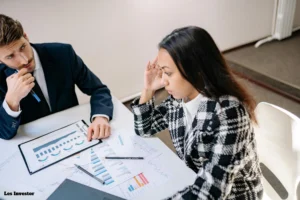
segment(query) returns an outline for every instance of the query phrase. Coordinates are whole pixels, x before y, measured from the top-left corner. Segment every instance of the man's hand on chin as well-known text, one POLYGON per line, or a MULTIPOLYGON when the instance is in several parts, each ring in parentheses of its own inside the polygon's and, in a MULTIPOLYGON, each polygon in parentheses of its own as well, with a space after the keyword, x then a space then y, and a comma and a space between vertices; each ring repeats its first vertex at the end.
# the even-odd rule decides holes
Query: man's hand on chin
POLYGON ((91 141, 93 139, 100 139, 109 137, 111 133, 111 128, 108 119, 104 117, 100 116, 96 117, 95 117, 91 125, 89 126, 88 131, 88 138, 87 136, 88 141, 91 141))

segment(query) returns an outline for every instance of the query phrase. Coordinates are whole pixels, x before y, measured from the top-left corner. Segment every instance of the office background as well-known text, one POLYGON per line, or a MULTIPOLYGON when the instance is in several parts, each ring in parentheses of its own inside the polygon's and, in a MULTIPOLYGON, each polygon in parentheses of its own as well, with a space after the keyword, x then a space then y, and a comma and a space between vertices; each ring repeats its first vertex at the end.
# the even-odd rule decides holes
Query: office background
MULTIPOLYGON (((74 0, 55 0, 49 1, 29 0, 25 2, 20 0, 0 0, 0 12, 20 20, 32 43, 47 42, 61 42, 70 43, 92 71, 109 87, 114 95, 123 102, 127 101, 138 95, 143 86, 143 71, 148 61, 155 57, 157 50, 157 45, 162 38, 176 28, 188 25, 195 25, 205 28, 212 36, 221 50, 225 51, 253 42, 271 35, 274 28, 273 24, 277 0, 232 0, 228 1, 218 0, 190 0, 186 1, 176 0, 153 0, 149 1, 141 0, 90 0, 86 1, 74 0)), ((283 107, 296 114, 300 113, 299 104, 284 99, 283 107)), ((294 28, 300 26, 300 2, 297 3, 293 24, 294 28)), ((89 97, 77 90, 79 103, 88 103, 89 97)), ((235 61, 239 61, 238 55, 236 59, 235 53, 228 53, 225 57, 235 61)), ((258 102, 269 98, 257 98, 258 102)), ((265 95, 265 90, 259 92, 265 95)), ((281 99, 271 103, 281 102, 281 99)), ((270 99, 277 99, 271 95, 270 99)))
MULTIPOLYGON (((133 0, 90 0, 86 1, 74 0, 55 0, 49 1, 29 0, 25 2, 20 0, 1 0, 0 12, 20 20, 32 43, 45 42, 60 42, 71 43, 76 51, 90 68, 111 88, 113 94, 121 100, 125 100, 139 93, 142 87, 143 79, 143 71, 148 60, 153 58, 157 50, 157 44, 163 37, 175 28, 188 25, 196 25, 208 29, 222 51, 251 42, 270 35, 272 28, 273 12, 276 1, 272 0, 232 0, 228 1, 218 0, 190 0, 186 1, 176 0, 153 0, 149 1, 133 0)), ((295 18, 295 26, 300 25, 300 7, 298 3, 295 18)), ((88 102, 88 97, 78 92, 80 103, 88 102)))
MULTIPOLYGON (((61 42, 70 43, 92 71, 110 88, 114 96, 123 101, 128 108, 130 102, 126 102, 139 94, 143 86, 143 71, 149 59, 153 59, 157 51, 157 45, 162 38, 176 28, 188 25, 195 25, 205 28, 212 36, 221 50, 226 51, 225 58, 246 68, 248 67, 270 75, 285 75, 286 80, 278 79, 289 84, 297 83, 292 86, 300 91, 299 79, 300 59, 300 30, 296 31, 291 37, 281 41, 273 41, 256 49, 253 42, 271 35, 274 28, 275 11, 278 0, 170 0, 89 0, 85 1, 77 0, 54 0, 50 1, 32 0, 23 1, 19 0, 0 0, 0 12, 20 20, 32 43, 47 42, 61 42), (271 67, 276 65, 280 70, 276 71, 271 67), (281 70, 288 73, 280 73, 281 70), (274 70, 271 74, 269 70, 274 70)), ((300 104, 292 100, 263 87, 259 86, 239 77, 237 77, 251 92, 258 103, 264 101, 277 105, 295 114, 300 117, 300 104)), ((167 129, 156 135, 171 149, 175 151, 167 129)), ((298 0, 296 6, 293 27, 300 27, 300 4, 298 0)), ((89 98, 77 90, 80 104, 88 102, 89 98)), ((157 104, 169 94, 162 90, 157 93, 157 104)))

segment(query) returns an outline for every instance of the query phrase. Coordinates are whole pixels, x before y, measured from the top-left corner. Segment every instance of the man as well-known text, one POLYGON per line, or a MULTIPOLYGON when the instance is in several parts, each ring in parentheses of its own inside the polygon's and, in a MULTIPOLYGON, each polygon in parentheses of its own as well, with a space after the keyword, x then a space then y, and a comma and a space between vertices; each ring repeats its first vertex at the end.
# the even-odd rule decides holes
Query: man
POLYGON ((75 84, 86 94, 91 96, 91 124, 88 130, 88 140, 94 139, 107 138, 110 134, 110 127, 109 122, 112 118, 113 106, 109 89, 89 70, 80 57, 76 55, 71 45, 55 43, 31 44, 20 23, 7 16, 0 14, 0 138, 5 139, 11 139, 16 135, 19 125, 30 122, 37 119, 62 110, 78 105, 78 102, 75 91, 75 84))

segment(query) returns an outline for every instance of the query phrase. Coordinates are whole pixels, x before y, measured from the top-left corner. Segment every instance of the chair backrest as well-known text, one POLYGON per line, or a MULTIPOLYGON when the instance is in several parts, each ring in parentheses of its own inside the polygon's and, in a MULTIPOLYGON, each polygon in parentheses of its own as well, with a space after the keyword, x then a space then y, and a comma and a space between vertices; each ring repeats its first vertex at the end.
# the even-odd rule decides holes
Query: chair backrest
POLYGON ((256 116, 258 120, 258 124, 254 128, 256 136, 258 153, 261 165, 264 176, 263 182, 264 188, 264 195, 273 200, 282 199, 294 200, 297 199, 297 191, 300 175, 299 155, 300 151, 299 145, 300 143, 300 120, 298 117, 286 110, 277 106, 268 103, 262 102, 257 105, 255 110, 256 116), (271 171, 271 173, 264 173, 269 170, 271 171), (273 174, 272 173, 277 177, 269 176, 273 174), (278 177, 279 181, 275 178, 278 177), (269 174, 268 178, 266 174, 269 174))

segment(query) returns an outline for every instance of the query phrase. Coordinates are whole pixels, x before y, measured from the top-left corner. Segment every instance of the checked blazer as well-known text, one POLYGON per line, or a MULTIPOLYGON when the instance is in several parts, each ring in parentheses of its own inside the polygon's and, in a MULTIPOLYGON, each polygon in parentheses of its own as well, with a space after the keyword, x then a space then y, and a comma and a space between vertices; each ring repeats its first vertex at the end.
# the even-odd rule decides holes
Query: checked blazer
POLYGON ((261 180, 262 175, 260 170, 255 138, 250 118, 243 104, 235 97, 224 95, 215 100, 211 98, 203 96, 192 124, 191 130, 186 133, 184 120, 185 114, 183 109, 181 100, 177 100, 170 96, 158 106, 154 107, 154 98, 143 104, 138 104, 138 99, 134 100, 131 105, 134 115, 134 126, 136 134, 147 137, 168 128, 170 132, 172 140, 178 155, 185 163, 190 168, 198 174, 193 185, 188 186, 175 194, 168 199, 199 199, 203 200, 210 199, 251 200, 261 199, 263 191, 261 180))

